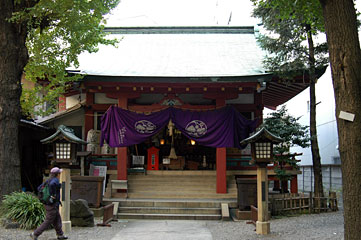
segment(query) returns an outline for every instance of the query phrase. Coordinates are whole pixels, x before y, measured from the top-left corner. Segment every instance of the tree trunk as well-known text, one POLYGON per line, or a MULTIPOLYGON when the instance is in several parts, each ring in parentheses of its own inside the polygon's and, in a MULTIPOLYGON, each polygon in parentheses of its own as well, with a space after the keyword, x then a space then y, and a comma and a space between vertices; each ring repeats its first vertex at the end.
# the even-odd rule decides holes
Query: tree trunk
POLYGON ((23 70, 28 58, 27 51, 25 44, 26 38, 26 27, 23 25, 8 22, 8 20, 17 9, 22 7, 21 3, 14 6, 14 0, 1 0, 0 3, 0 88, 0 168, 1 172, 0 177, 0 197, 10 193, 21 188, 21 179, 18 135, 21 112, 20 104, 21 88, 21 78, 23 70))
POLYGON ((323 183, 322 174, 321 159, 319 151, 317 132, 316 117, 316 100, 315 85, 316 81, 315 68, 315 60, 314 45, 310 26, 308 26, 307 33, 308 44, 309 52, 310 76, 310 126, 311 148, 313 165, 314 173, 314 191, 319 197, 323 197, 324 194, 323 189, 323 183))
POLYGON ((336 114, 338 130, 339 144, 339 150, 342 163, 344 214, 345 240, 360 239, 361 220, 361 165, 360 161, 361 151, 361 118, 360 114, 361 104, 361 55, 355 9, 353 0, 320 0, 323 9, 323 13, 325 21, 325 27, 329 49, 332 75, 333 81, 336 104, 336 114), (349 121, 338 118, 340 111, 343 111, 355 114, 355 121, 349 121))

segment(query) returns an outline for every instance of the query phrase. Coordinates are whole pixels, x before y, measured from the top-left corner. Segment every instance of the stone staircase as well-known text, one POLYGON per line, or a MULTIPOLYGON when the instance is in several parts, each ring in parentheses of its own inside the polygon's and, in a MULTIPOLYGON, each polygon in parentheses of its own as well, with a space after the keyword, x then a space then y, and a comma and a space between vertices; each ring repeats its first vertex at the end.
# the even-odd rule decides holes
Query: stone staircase
POLYGON ((183 220, 219 220, 222 218, 221 209, 221 203, 225 202, 233 206, 237 203, 233 201, 211 200, 204 201, 200 200, 191 200, 153 199, 146 200, 142 199, 134 200, 128 199, 120 202, 117 217, 119 219, 160 219, 183 220))
POLYGON ((233 176, 229 176, 227 180, 227 194, 216 194, 216 171, 148 171, 147 175, 128 175, 128 198, 163 199, 232 199, 237 198, 237 189, 236 182, 233 176))
POLYGON ((236 207, 237 191, 236 183, 233 176, 228 177, 227 182, 228 194, 216 194, 216 171, 148 171, 146 175, 128 175, 128 199, 118 198, 116 192, 112 199, 103 199, 107 202, 119 202, 119 207, 117 217, 120 219, 178 219, 201 220, 217 220, 222 218, 221 213, 221 203, 227 203, 232 207, 236 207))

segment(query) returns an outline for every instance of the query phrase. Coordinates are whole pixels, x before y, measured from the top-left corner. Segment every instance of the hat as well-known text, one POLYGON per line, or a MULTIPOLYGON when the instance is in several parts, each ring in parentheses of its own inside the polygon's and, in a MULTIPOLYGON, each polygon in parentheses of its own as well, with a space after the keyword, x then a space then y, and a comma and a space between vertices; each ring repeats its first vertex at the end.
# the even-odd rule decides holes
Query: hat
POLYGON ((63 170, 57 167, 55 167, 51 169, 50 172, 51 173, 61 173, 62 171, 63 170))

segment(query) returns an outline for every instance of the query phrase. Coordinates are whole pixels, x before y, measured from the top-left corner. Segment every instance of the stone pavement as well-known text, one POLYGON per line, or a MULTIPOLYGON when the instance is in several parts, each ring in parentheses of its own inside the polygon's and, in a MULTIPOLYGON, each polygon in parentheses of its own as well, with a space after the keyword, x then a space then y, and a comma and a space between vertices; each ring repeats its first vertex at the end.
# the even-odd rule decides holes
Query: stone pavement
POLYGON ((116 234, 111 240, 140 240, 138 239, 147 240, 171 239, 174 240, 195 240, 193 239, 202 240, 212 240, 212 234, 206 226, 205 221, 178 221, 155 220, 151 221, 131 221, 127 223, 127 227, 121 231, 116 234))

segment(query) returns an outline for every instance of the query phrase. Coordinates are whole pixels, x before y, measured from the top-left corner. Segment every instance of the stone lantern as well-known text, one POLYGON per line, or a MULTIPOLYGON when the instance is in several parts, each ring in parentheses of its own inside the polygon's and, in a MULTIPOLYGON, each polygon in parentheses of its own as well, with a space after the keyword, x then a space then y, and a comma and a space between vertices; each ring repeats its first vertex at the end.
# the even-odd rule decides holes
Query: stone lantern
POLYGON ((62 218, 63 230, 67 233, 71 231, 70 210, 70 195, 71 185, 70 170, 69 166, 77 163, 77 154, 76 149, 78 144, 87 144, 87 142, 81 139, 74 135, 74 130, 63 125, 60 125, 55 133, 47 138, 40 141, 44 144, 53 144, 53 154, 54 158, 53 161, 58 165, 62 167, 63 171, 60 177, 60 182, 62 185, 61 205, 60 210, 60 214, 62 218))
POLYGON ((256 224, 256 230, 257 234, 269 234, 270 230, 269 216, 268 211, 268 183, 267 164, 271 163, 273 158, 273 144, 282 142, 284 140, 269 132, 266 128, 262 128, 253 135, 246 139, 240 142, 241 145, 251 144, 252 157, 252 161, 257 167, 257 196, 258 212, 258 216, 256 224))

